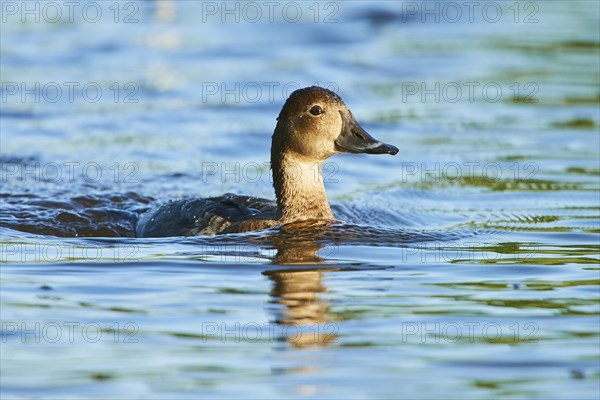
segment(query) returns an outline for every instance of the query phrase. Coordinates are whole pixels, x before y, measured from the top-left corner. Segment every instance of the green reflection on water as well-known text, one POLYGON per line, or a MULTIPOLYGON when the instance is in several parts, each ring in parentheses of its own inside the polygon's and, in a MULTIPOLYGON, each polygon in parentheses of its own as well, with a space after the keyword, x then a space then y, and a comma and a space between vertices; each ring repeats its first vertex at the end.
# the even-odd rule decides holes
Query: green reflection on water
POLYGON ((596 123, 593 120, 585 118, 577 118, 569 120, 566 121, 556 122, 552 124, 553 127, 560 128, 586 129, 593 129, 597 127, 596 123))

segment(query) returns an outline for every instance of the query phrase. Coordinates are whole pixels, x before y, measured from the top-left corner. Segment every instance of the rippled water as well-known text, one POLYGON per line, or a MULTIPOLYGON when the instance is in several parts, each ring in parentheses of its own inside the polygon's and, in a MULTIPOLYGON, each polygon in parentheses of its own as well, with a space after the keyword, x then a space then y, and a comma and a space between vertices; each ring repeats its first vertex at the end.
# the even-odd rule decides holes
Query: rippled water
POLYGON ((266 5, 256 2, 261 18, 241 3, 227 2, 234 14, 225 13, 221 2, 108 2, 77 3, 71 23, 64 7, 61 19, 39 2, 39 23, 29 14, 22 23, 21 2, 2 2, 1 68, 2 72, 0 221, 2 268, 1 393, 4 398, 233 398, 599 398, 599 358, 600 148, 599 7, 597 1, 482 2, 469 21, 468 6, 460 2, 429 2, 430 15, 421 2, 367 2, 277 3, 271 18, 266 5), (400 147, 398 157, 342 155, 330 159, 325 168, 326 185, 339 223, 327 226, 302 225, 260 232, 212 237, 137 239, 133 229, 139 213, 169 199, 231 192, 273 198, 267 157, 276 117, 289 91, 316 83, 337 90, 363 126, 380 139, 400 147), (103 12, 95 23, 93 11, 97 5, 103 12), (457 6, 463 15, 454 21, 457 6))

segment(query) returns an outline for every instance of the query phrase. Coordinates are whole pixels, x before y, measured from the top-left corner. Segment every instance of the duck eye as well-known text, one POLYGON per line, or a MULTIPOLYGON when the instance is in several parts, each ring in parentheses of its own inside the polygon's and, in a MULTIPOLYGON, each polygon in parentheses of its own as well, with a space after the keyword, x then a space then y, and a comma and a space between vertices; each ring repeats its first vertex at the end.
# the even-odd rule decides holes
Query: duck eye
POLYGON ((322 107, 318 105, 314 105, 309 111, 312 115, 317 116, 323 113, 323 111, 322 107))

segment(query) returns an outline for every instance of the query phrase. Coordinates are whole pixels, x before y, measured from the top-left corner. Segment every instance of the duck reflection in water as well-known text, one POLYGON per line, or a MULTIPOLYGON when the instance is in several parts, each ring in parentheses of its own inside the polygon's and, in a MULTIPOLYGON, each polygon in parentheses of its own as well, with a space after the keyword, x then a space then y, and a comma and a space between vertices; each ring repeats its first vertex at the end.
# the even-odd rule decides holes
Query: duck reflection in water
POLYGON ((268 270, 262 273, 273 281, 273 287, 271 291, 273 309, 274 323, 278 324, 284 334, 283 339, 296 348, 321 347, 337 342, 337 334, 338 328, 337 319, 330 309, 328 301, 319 295, 328 291, 322 280, 325 272, 339 271, 339 268, 328 268, 326 264, 326 257, 335 253, 336 247, 329 244, 320 243, 319 238, 328 230, 328 224, 302 223, 283 227, 277 236, 271 237, 277 252, 273 260, 273 264, 296 266, 307 265, 307 268, 290 268, 275 270, 268 270))

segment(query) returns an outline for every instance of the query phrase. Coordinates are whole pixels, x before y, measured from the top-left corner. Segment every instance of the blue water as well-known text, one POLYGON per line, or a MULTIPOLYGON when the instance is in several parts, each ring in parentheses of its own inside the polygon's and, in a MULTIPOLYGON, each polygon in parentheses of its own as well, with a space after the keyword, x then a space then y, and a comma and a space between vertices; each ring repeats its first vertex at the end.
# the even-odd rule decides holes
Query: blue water
POLYGON ((3 398, 529 398, 599 398, 600 111, 600 9, 597 1, 482 2, 471 11, 464 2, 302 2, 277 4, 193 1, 85 2, 74 4, 72 23, 66 5, 29 2, 27 15, 20 2, 1 2, 1 181, 0 206, 1 394, 3 398), (339 92, 362 125, 377 138, 400 148, 398 156, 340 155, 327 160, 324 176, 332 208, 340 223, 326 227, 307 226, 214 237, 138 239, 133 229, 139 214, 170 199, 237 193, 273 198, 268 159, 275 119, 289 92, 315 83, 339 92))

